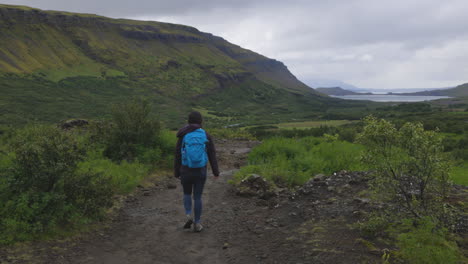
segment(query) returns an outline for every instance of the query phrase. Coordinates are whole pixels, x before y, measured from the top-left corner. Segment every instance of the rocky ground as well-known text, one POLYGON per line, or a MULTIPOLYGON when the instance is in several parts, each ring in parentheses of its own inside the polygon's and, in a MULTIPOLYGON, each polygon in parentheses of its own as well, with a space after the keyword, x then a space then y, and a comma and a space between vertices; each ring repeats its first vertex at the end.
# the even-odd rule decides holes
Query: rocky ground
POLYGON ((237 189, 227 182, 241 165, 245 164, 247 154, 257 142, 221 140, 217 142, 219 160, 222 170, 222 177, 216 181, 211 176, 207 182, 203 198, 204 204, 203 224, 205 228, 201 234, 182 230, 183 220, 182 191, 177 180, 167 175, 163 181, 154 182, 150 188, 140 188, 136 193, 125 200, 125 204, 106 227, 63 241, 41 242, 10 248, 0 249, 0 263, 243 263, 381 263, 381 256, 386 249, 385 245, 371 244, 360 238, 358 231, 349 227, 375 206, 366 197, 367 184, 365 173, 343 171, 329 176, 319 175, 300 188, 294 191, 272 189, 261 177, 253 175, 242 184, 243 188, 237 189))

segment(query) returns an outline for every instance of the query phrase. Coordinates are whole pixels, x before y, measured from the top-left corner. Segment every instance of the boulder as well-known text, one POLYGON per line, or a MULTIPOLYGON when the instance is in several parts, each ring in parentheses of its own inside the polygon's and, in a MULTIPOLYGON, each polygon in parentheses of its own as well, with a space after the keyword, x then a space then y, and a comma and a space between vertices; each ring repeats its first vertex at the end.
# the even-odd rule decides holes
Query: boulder
POLYGON ((278 192, 276 191, 276 187, 271 183, 261 176, 257 174, 251 174, 241 181, 237 187, 237 194, 243 196, 254 196, 258 197, 262 199, 269 199, 278 196, 278 192))
POLYGON ((82 127, 87 125, 90 123, 86 120, 82 119, 71 119, 73 120, 68 120, 62 123, 60 126, 62 129, 67 130, 72 129, 76 127, 82 127))

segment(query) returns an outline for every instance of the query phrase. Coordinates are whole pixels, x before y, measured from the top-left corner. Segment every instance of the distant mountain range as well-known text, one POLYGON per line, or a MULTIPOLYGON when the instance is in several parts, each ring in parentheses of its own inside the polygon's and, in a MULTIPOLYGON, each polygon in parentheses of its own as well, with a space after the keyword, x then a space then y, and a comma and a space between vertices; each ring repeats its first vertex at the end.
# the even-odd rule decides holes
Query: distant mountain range
POLYGON ((341 88, 342 87, 328 87, 326 88, 316 88, 315 90, 319 92, 324 94, 336 96, 353 95, 369 95, 373 93, 359 93, 341 88))
POLYGON ((310 78, 303 81, 308 85, 313 88, 330 88, 339 87, 346 90, 350 91, 354 91, 356 92, 364 90, 351 84, 349 84, 339 80, 328 79, 320 78, 310 78))
MULTIPOLYGON (((453 88, 439 89, 428 90, 424 91, 404 93, 400 92, 390 92, 382 93, 383 90, 379 91, 378 94, 401 95, 406 96, 444 96, 459 97, 463 97, 468 96, 468 83, 466 83, 453 88)), ((316 88, 315 90, 319 92, 324 94, 336 96, 355 95, 369 95, 374 94, 370 92, 364 93, 358 93, 354 91, 347 90, 340 87, 328 87, 326 88, 316 88)))
POLYGON ((453 88, 441 89, 429 90, 417 92, 409 93, 389 93, 392 94, 398 95, 417 96, 444 96, 459 97, 463 97, 468 96, 468 83, 467 83, 460 85, 453 88))

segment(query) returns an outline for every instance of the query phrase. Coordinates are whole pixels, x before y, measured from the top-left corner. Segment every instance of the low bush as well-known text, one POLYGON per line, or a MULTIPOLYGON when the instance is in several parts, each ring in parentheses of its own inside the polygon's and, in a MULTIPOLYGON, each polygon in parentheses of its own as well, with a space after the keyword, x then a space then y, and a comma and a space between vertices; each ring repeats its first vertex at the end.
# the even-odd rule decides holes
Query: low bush
POLYGON ((368 238, 372 238, 381 237, 385 235, 390 225, 388 217, 378 213, 373 213, 369 214, 364 221, 360 221, 356 222, 353 226, 358 229, 363 237, 368 238))
POLYGON ((407 123, 398 129, 390 122, 370 116, 365 119, 365 126, 358 138, 359 142, 366 146, 366 152, 363 159, 374 171, 374 176, 371 182, 372 187, 379 199, 394 202, 406 212, 417 218, 429 215, 437 215, 442 213, 442 200, 448 192, 449 164, 446 156, 443 152, 442 137, 435 131, 425 131, 421 123, 407 123))
POLYGON ((140 158, 147 159, 149 155, 145 155, 144 149, 152 149, 157 147, 160 129, 160 125, 159 121, 151 117, 151 108, 149 102, 145 101, 137 101, 135 100, 125 104, 114 105, 112 112, 112 121, 107 130, 103 131, 107 136, 105 143, 106 147, 104 153, 109 158, 115 161, 119 161, 123 160, 132 161, 139 157, 140 158))
POLYGON ((46 233, 54 233, 63 226, 73 226, 77 224, 100 218, 105 208, 111 206, 113 192, 109 183, 110 179, 105 175, 91 171, 77 171, 78 163, 85 158, 85 148, 70 134, 53 127, 38 126, 27 128, 19 132, 10 146, 10 153, 3 156, 0 165, 0 213, 1 217, 0 222, 0 243, 9 243, 34 238, 46 233))

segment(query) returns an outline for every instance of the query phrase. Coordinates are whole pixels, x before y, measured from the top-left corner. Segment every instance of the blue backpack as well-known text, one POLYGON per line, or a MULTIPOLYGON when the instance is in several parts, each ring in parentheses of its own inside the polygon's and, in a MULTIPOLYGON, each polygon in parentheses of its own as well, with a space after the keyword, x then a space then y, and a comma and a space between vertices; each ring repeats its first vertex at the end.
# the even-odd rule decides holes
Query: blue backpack
POLYGON ((206 149, 206 144, 208 141, 206 134, 204 130, 200 128, 196 130, 185 135, 182 142, 181 155, 182 153, 182 165, 186 166, 190 168, 201 168, 206 166, 208 159, 206 149))

